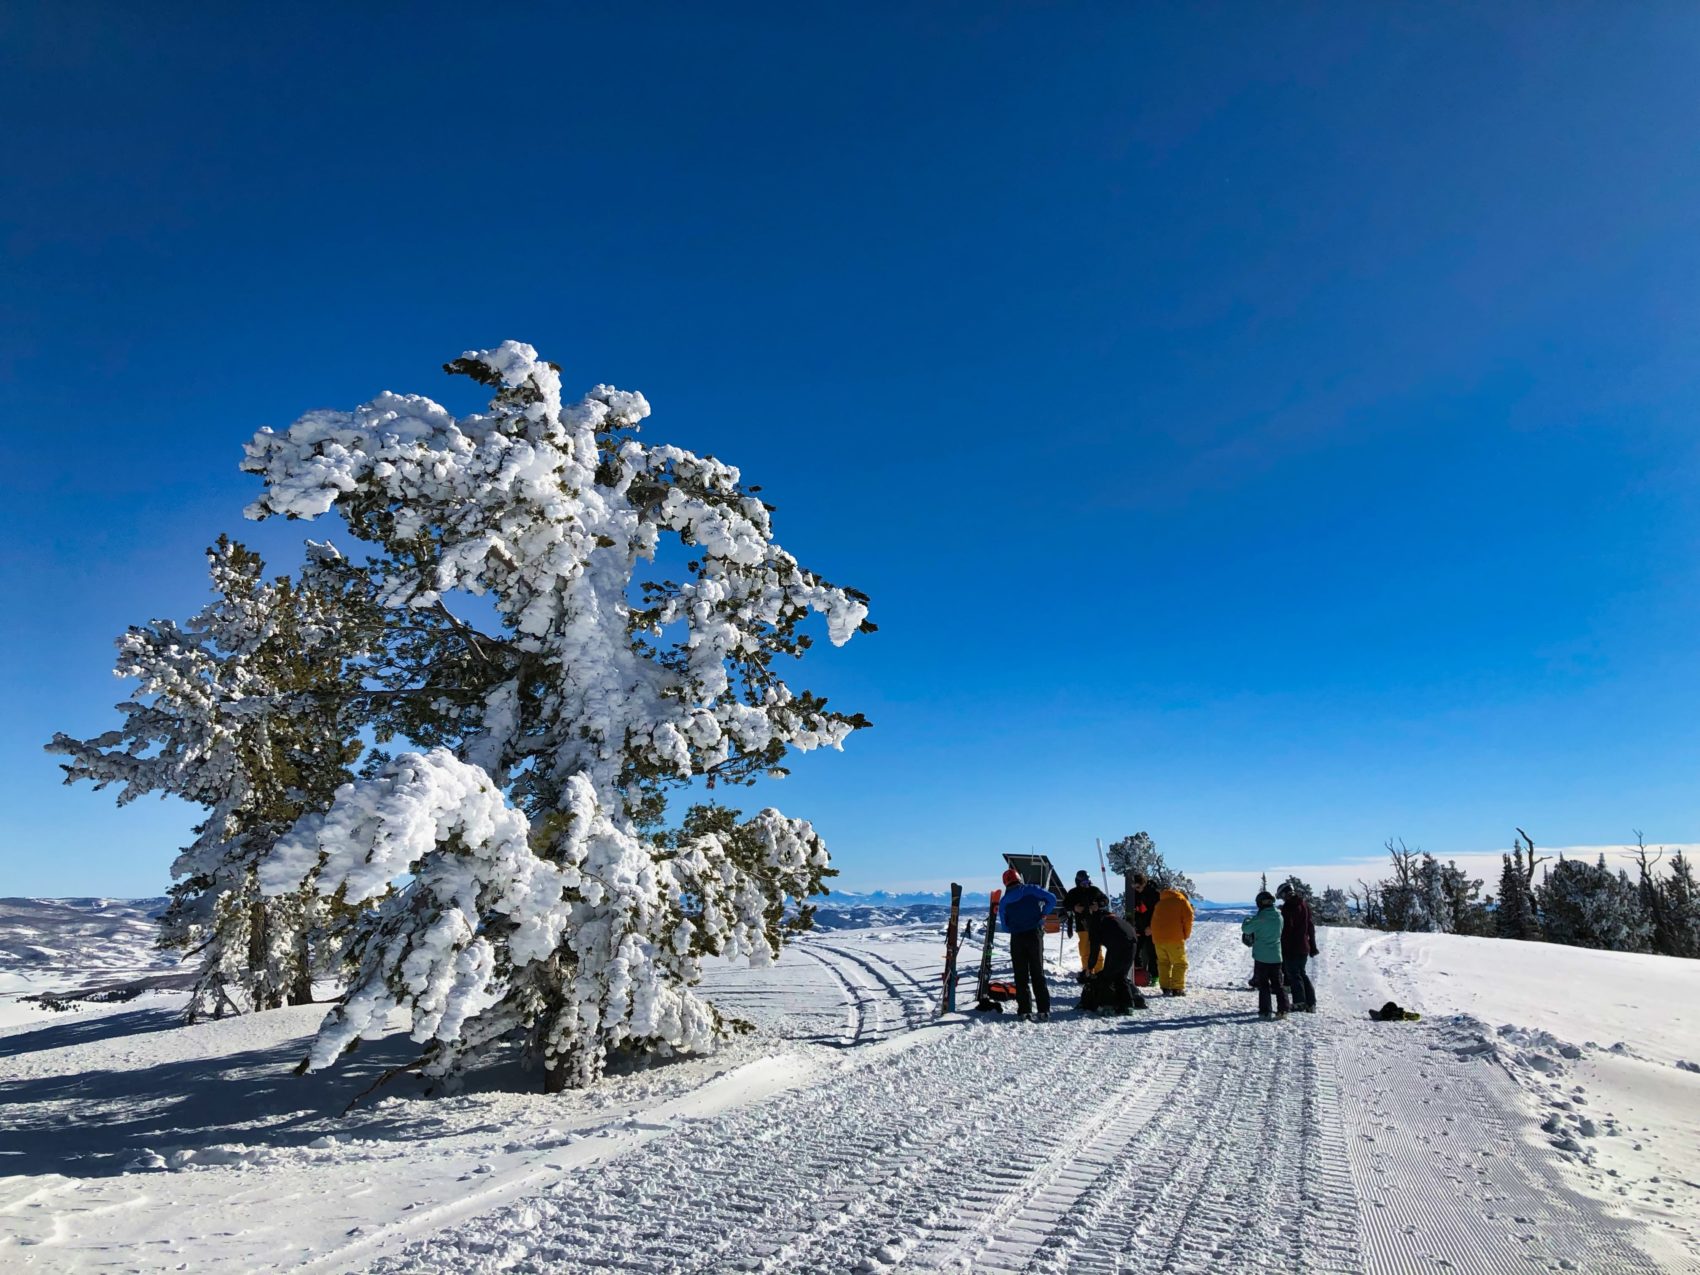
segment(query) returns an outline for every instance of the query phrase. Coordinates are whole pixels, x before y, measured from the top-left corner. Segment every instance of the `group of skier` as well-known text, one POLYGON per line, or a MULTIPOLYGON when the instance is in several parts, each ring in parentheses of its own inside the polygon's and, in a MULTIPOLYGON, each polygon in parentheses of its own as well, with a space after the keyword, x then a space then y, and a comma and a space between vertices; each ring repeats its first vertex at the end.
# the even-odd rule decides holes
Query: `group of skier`
MULTIPOLYGON (((1047 917, 1058 911, 1060 925, 1076 938, 1080 962, 1081 1009, 1123 1014, 1148 1006, 1139 986, 1157 986, 1165 997, 1185 997, 1188 965, 1185 945, 1192 934, 1193 907, 1182 889, 1161 887, 1141 872, 1133 875, 1122 915, 1114 911, 1109 898, 1082 869, 1061 899, 1038 885, 1025 883, 1013 867, 1003 874, 1004 891, 996 919, 1009 935, 1019 1019, 1049 1021, 1050 993, 1045 973, 1043 945, 1047 917)), ((1254 986, 1260 990, 1260 1016, 1284 1018, 1290 1010, 1315 1011, 1315 990, 1304 968, 1309 957, 1316 955, 1314 923, 1303 895, 1284 883, 1277 892, 1283 905, 1277 910, 1276 897, 1262 891, 1257 897, 1258 911, 1242 924, 1242 940, 1254 950, 1254 986)))

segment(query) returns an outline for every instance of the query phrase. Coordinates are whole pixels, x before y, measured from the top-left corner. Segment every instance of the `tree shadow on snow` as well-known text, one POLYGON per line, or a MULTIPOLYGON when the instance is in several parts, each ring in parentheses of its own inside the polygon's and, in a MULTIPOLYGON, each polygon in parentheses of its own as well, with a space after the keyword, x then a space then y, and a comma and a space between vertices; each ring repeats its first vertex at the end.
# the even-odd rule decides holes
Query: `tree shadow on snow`
MULTIPOLYGON (((292 1073, 307 1044, 301 1037, 267 1047, 164 1062, 129 1070, 100 1069, 22 1079, 0 1087, 0 1126, 8 1132, 0 1148, 0 1174, 59 1173, 76 1178, 119 1174, 145 1148, 163 1153, 230 1143, 284 1147, 302 1145, 323 1134, 383 1138, 404 1134, 383 1116, 357 1109, 345 1122, 339 1116, 350 1101, 388 1069, 416 1057, 419 1047, 402 1035, 367 1044, 333 1070, 298 1077, 292 1073)), ((411 1075, 394 1081, 386 1090, 417 1096, 421 1085, 411 1075)), ((154 1029, 145 1022, 117 1025, 119 1037, 154 1029)), ((153 1019, 151 1011, 101 1019, 153 1019)), ((40 1037, 58 1030, 57 1026, 29 1034, 40 1037)))
POLYGON ((103 1040, 110 1040, 168 1029, 182 1024, 182 1007, 153 1006, 93 1016, 69 1014, 62 1020, 51 1020, 37 1028, 0 1037, 0 1058, 20 1056, 39 1051, 50 1050, 103 1040))
MULTIPOLYGON (((324 1072, 293 1074, 307 1051, 317 1019, 306 1019, 301 1033, 253 1048, 221 1048, 208 1040, 205 1057, 172 1058, 128 1069, 97 1068, 0 1083, 0 1176, 56 1173, 71 1177, 101 1177, 122 1174, 145 1149, 164 1154, 230 1144, 270 1149, 301 1147, 326 1134, 405 1145, 506 1129, 506 1120, 494 1110, 486 1123, 467 1112, 490 1106, 490 1094, 541 1095, 541 1075, 521 1066, 518 1047, 509 1046, 468 1074, 454 1093, 431 1096, 429 1102, 444 1104, 435 1115, 414 1102, 386 1106, 384 1098, 426 1099, 428 1083, 415 1073, 396 1074, 370 1095, 365 1092, 388 1073, 417 1059, 421 1047, 400 1031, 369 1042, 324 1072)), ((184 1028, 177 1009, 149 1008, 53 1023, 3 1039, 6 1054, 15 1055, 174 1030, 189 1032, 236 1030, 255 1021, 249 1016, 184 1028)), ((615 1053, 605 1067, 616 1097, 621 1078, 653 1075, 690 1060, 615 1053)))

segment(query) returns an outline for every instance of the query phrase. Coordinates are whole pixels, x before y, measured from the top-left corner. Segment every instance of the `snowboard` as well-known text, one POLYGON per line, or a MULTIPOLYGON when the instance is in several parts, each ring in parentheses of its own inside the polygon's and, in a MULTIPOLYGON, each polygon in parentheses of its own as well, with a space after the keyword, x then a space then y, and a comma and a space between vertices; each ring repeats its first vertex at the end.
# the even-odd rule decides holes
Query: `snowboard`
POLYGON ((990 995, 993 950, 998 910, 1002 895, 1001 889, 994 889, 990 896, 990 906, 983 939, 977 985, 977 1009, 982 1012, 1001 1012, 1001 1007, 990 995))
POLYGON ((950 888, 951 901, 947 935, 946 958, 940 1014, 954 1013, 957 967, 958 939, 962 886, 953 882, 950 888))

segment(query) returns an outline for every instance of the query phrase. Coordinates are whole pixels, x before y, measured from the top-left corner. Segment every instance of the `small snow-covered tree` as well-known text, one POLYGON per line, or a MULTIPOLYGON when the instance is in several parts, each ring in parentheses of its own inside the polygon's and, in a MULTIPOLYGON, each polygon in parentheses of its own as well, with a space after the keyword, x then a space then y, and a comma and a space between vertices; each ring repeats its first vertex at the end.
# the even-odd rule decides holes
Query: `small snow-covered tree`
POLYGON ((1144 830, 1110 843, 1106 851, 1106 860, 1109 868, 1122 875, 1124 882, 1124 907, 1132 905, 1127 902, 1134 894, 1133 876, 1139 872, 1154 878, 1156 869, 1162 862, 1150 834, 1144 830))
POLYGON ((1339 887, 1326 887, 1318 899, 1314 913, 1316 923, 1330 925, 1349 925, 1352 920, 1352 910, 1347 893, 1339 887))
POLYGON ((778 661, 809 649, 803 621, 818 612, 835 646, 868 629, 866 597, 823 581, 774 542, 769 509, 731 465, 636 437, 650 407, 641 395, 598 385, 575 405, 562 402, 559 369, 513 341, 446 365, 493 390, 490 411, 458 418, 426 397, 385 394, 352 412, 318 411, 250 442, 244 466, 266 484, 249 516, 317 517, 334 510, 372 553, 362 572, 392 629, 424 629, 428 637, 392 641, 373 702, 384 706, 386 728, 432 750, 404 754, 340 792, 333 807, 281 843, 262 872, 267 892, 286 894, 308 882, 378 906, 353 943, 358 972, 342 1005, 327 1019, 308 1062, 321 1066, 405 1007, 431 1076, 452 1076, 499 1038, 522 1036, 551 1089, 591 1082, 615 1047, 663 1052, 706 1049, 728 1026, 690 991, 703 956, 728 954, 763 964, 777 957, 791 909, 819 891, 831 868, 810 825, 766 809, 745 822, 718 807, 694 807, 671 833, 664 830, 667 790, 698 780, 708 787, 783 773, 787 751, 837 746, 867 721, 785 684, 778 661), (497 623, 482 629, 447 607, 455 591, 486 597, 497 623))
POLYGON ((1434 932, 1452 932, 1452 917, 1443 868, 1433 855, 1425 852, 1418 861, 1416 880, 1416 895, 1422 924, 1411 928, 1422 928, 1434 932))
POLYGON ((1131 897, 1134 889, 1132 879, 1135 874, 1144 873, 1159 889, 1176 888, 1193 898, 1199 897, 1198 889, 1189 876, 1169 866, 1147 832, 1141 831, 1112 843, 1105 852, 1108 867, 1124 877, 1124 900, 1131 897))
POLYGON ((1537 906, 1523 854, 1523 844, 1520 836, 1511 855, 1502 855, 1502 871, 1493 919, 1497 937, 1530 941, 1544 938, 1537 914, 1537 906))
POLYGON ((1638 892, 1625 873, 1611 873, 1602 854, 1596 865, 1560 857, 1539 888, 1540 907, 1545 935, 1549 941, 1577 946, 1622 951, 1646 951, 1650 927, 1641 912, 1638 892))
POLYGON ((1425 860, 1432 865, 1432 857, 1406 846, 1402 839, 1389 838, 1384 844, 1390 858, 1392 875, 1377 885, 1371 913, 1378 918, 1376 927, 1394 931, 1430 932, 1438 928, 1438 916, 1443 904, 1436 870, 1425 872, 1425 860))
POLYGON ((1474 936, 1487 936, 1493 932, 1491 897, 1484 901, 1480 895, 1483 879, 1470 877, 1453 859, 1435 869, 1442 902, 1445 932, 1474 936))
POLYGON ((129 630, 120 640, 116 675, 140 681, 135 697, 119 705, 123 727, 84 741, 57 733, 47 749, 66 756, 66 784, 89 779, 97 789, 116 783, 120 806, 148 793, 177 796, 208 811, 174 864, 171 901, 162 918, 161 946, 199 958, 200 971, 188 1011, 190 1018, 311 1001, 312 978, 333 968, 338 952, 328 924, 338 905, 311 889, 311 869, 290 889, 264 898, 255 871, 274 844, 303 814, 326 807, 361 749, 354 736, 346 666, 361 653, 371 631, 335 591, 283 577, 267 581, 260 556, 224 538, 207 554, 215 600, 185 624, 159 620, 129 630))
POLYGON ((1657 882, 1659 905, 1658 928, 1655 934, 1655 950, 1668 955, 1690 958, 1700 958, 1700 889, 1697 885, 1691 861, 1679 848, 1672 856, 1669 874, 1657 882))

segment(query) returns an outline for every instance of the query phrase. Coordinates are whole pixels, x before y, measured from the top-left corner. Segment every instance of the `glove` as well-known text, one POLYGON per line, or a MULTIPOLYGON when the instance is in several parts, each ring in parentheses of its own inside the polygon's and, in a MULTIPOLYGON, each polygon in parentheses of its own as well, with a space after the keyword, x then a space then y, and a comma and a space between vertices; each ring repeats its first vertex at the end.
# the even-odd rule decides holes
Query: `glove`
POLYGON ((1255 944, 1255 937, 1249 933, 1242 933, 1242 944, 1247 947, 1253 947, 1255 944))
POLYGON ((1309 950, 1309 957, 1315 958, 1319 956, 1318 950, 1313 944, 1309 950))

